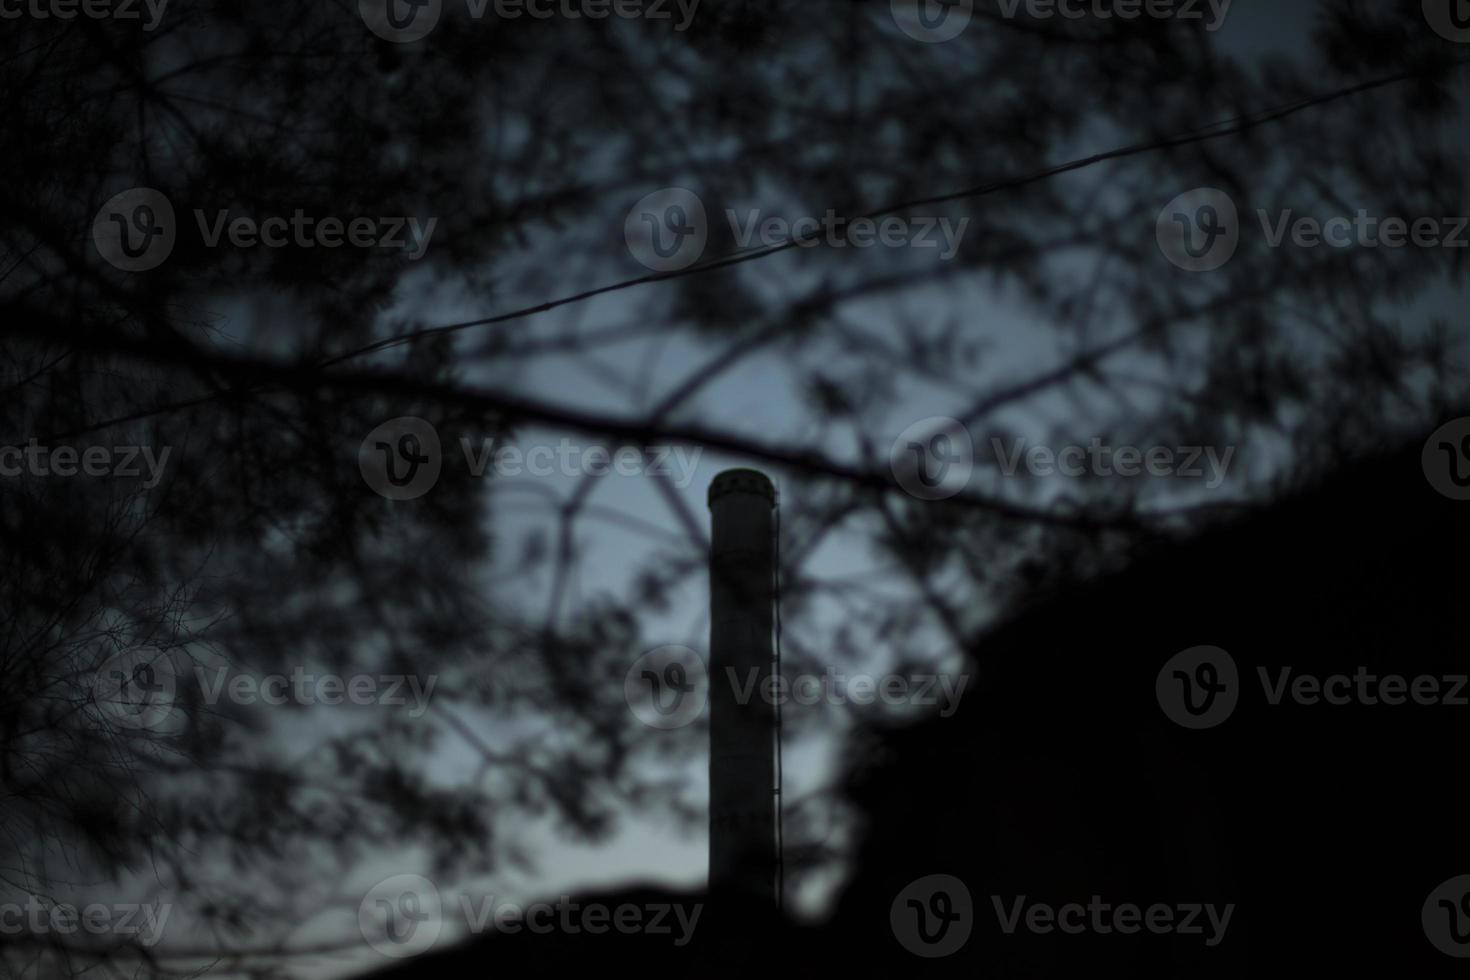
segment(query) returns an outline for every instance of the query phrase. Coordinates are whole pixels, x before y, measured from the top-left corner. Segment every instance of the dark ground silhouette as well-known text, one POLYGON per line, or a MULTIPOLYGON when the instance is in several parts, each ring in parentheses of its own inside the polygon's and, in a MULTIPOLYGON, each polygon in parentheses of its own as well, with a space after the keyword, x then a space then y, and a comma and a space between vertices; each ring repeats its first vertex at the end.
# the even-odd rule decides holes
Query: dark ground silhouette
MULTIPOLYGON (((975 649, 978 686, 951 718, 867 732, 849 770, 845 793, 865 817, 865 832, 830 922, 760 926, 741 909, 728 916, 732 934, 721 934, 719 907, 708 907, 691 943, 681 949, 661 935, 493 936, 395 967, 386 976, 469 976, 500 970, 688 969, 716 975, 865 975, 1226 977, 1341 968, 1426 977, 1454 975, 1459 965, 1425 941, 1420 908, 1437 884, 1470 868, 1470 850, 1462 840, 1462 753, 1466 706, 1269 703, 1258 669, 1276 686, 1281 666, 1301 674, 1429 675, 1446 678, 1440 693, 1456 695, 1454 675, 1469 673, 1463 586, 1454 572, 1456 544, 1470 534, 1470 511, 1428 486, 1417 445, 1344 467, 1316 486, 1294 489, 1270 509, 1221 522, 1189 542, 1135 555, 1129 570, 1049 596, 990 633, 975 649), (1197 913, 1198 934, 1006 934, 996 911, 996 896, 1009 916, 1018 897, 1055 906, 1100 900, 1110 904, 1235 907, 1216 945, 1204 910, 1197 913), (1239 667, 1239 702, 1225 721, 1207 730, 1188 730, 1167 718, 1156 695, 1155 678, 1173 654, 1201 644, 1222 647, 1239 667), (935 873, 958 877, 970 891, 974 930, 961 950, 943 959, 920 959, 901 946, 890 923, 890 906, 910 882, 935 873)), ((634 888, 576 896, 604 904, 708 901, 703 894, 634 888)))

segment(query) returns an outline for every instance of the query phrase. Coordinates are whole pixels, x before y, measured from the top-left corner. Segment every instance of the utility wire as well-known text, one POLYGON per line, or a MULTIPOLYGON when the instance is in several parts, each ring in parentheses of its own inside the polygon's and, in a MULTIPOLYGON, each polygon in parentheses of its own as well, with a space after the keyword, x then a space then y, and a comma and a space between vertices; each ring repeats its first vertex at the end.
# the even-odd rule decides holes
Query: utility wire
MULTIPOLYGON (((1024 186, 1106 162, 1237 134, 1280 120, 1313 107, 1324 105, 1353 95, 1432 74, 1445 69, 1457 69, 1470 62, 1470 58, 1458 58, 1432 67, 1409 69, 1322 94, 1310 96, 1253 113, 1218 121, 1192 130, 1091 155, 1015 177, 997 180, 939 195, 899 202, 855 216, 854 220, 880 218, 917 207, 979 197, 1024 186)), ((809 243, 821 243, 817 232, 768 245, 737 251, 678 270, 642 276, 599 287, 502 314, 414 331, 336 355, 320 364, 325 367, 388 349, 416 339, 509 322, 636 286, 682 278, 759 259, 809 243)))
MULTIPOLYGON (((1100 153, 1010 179, 1005 179, 937 196, 900 203, 864 215, 873 218, 919 206, 981 196, 1026 185, 1108 161, 1240 133, 1302 111, 1366 91, 1433 74, 1442 68, 1457 69, 1470 62, 1470 58, 1459 58, 1431 68, 1407 70, 1320 95, 1297 100, 1255 114, 1223 120, 1186 133, 1100 153)), ((494 316, 413 331, 330 357, 314 365, 318 370, 423 338, 513 321, 641 285, 673 279, 747 262, 801 245, 806 239, 797 238, 770 246, 739 252, 672 272, 648 275, 596 288, 494 316)), ((93 423, 68 434, 75 435, 97 431, 118 424, 175 412, 223 397, 244 395, 273 386, 269 381, 220 391, 93 423)))

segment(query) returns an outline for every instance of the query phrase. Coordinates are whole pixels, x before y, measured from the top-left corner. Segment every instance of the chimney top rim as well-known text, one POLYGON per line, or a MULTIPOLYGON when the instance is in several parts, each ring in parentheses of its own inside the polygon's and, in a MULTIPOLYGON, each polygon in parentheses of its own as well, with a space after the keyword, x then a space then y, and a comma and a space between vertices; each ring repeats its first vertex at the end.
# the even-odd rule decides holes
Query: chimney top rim
POLYGON ((709 485, 707 499, 710 506, 719 498, 732 493, 746 493, 766 497, 773 509, 777 502, 777 491, 772 481, 761 471, 750 468, 733 468, 717 474, 709 485))

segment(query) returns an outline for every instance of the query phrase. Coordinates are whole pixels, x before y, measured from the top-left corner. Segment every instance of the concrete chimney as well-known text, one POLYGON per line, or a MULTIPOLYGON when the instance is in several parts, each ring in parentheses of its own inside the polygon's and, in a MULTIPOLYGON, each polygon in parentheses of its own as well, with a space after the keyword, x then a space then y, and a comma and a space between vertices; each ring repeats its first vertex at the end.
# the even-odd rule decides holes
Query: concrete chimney
POLYGON ((713 903, 740 902, 746 914, 771 911, 776 905, 777 871, 775 773, 775 708, 769 696, 773 662, 774 558, 773 512, 776 505, 776 488, 764 474, 752 469, 731 469, 717 475, 708 489, 708 503, 712 513, 710 676, 710 798, 709 891, 713 903))

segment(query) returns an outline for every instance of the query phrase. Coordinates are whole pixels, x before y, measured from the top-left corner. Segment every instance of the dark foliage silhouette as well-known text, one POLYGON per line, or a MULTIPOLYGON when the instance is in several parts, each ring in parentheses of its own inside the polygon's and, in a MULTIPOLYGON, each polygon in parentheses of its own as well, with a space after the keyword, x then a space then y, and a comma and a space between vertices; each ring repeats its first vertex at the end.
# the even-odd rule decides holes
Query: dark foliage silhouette
MULTIPOLYGON (((641 936, 494 935, 399 970, 585 967, 626 957, 709 969, 888 968, 1046 977, 1104 964, 1148 976, 1219 975, 1301 961, 1445 968, 1416 919, 1422 897, 1461 866, 1453 846, 1455 710, 1271 707, 1249 699, 1222 728, 1187 732, 1159 712, 1153 683, 1167 657, 1204 643, 1230 651, 1249 690, 1258 667, 1452 674, 1462 641, 1451 556, 1464 505, 1433 491, 1419 464, 1425 436, 1467 404, 1462 326, 1448 315, 1467 268, 1457 248, 1272 247, 1268 231, 1281 214, 1451 216, 1463 211, 1463 48, 1403 5, 1357 0, 1317 4, 1287 54, 1256 55, 1182 19, 1008 16, 1006 3, 978 2, 965 32, 940 44, 913 39, 888 1, 704 0, 681 29, 677 18, 505 17, 448 1, 430 35, 390 42, 355 0, 293 5, 171 0, 155 22, 23 12, 0 23, 0 624, 0 903, 169 903, 162 939, 0 926, 0 969, 20 975, 331 975, 381 968, 356 919, 371 881, 411 868, 457 893, 490 879, 540 882, 550 845, 609 849, 635 817, 684 842, 705 834, 706 722, 660 732, 628 711, 628 665, 659 643, 702 643, 710 550, 701 489, 724 464, 761 466, 779 481, 782 652, 787 673, 965 671, 972 683, 954 715, 824 705, 783 717, 787 750, 828 744, 842 763, 783 797, 787 889, 826 897, 770 923, 726 909, 679 948, 641 936), (1229 944, 993 935, 990 896, 1106 894, 1125 899, 1237 903, 1229 944), (685 485, 646 469, 636 512, 588 467, 557 481, 510 480, 473 462, 486 445, 552 448, 564 437, 655 455, 671 447, 708 452, 685 485), (1093 473, 1068 481, 1005 473, 1015 441, 1231 449, 1220 484, 1093 473), (909 881, 941 872, 968 882, 977 931, 960 955, 920 963, 893 941, 889 906, 909 881), (1229 262, 1204 275, 1174 265, 1159 246, 1160 211, 1191 188, 1212 188, 1238 205, 1241 243, 1229 262), (974 473, 963 493, 919 500, 889 455, 900 430, 942 416, 973 435, 974 473), (667 187, 702 201, 709 238, 697 263, 666 271, 641 264, 629 209, 667 187), (952 250, 860 245, 864 215, 955 233, 952 250), (424 439, 380 427, 408 417, 438 435, 432 490, 396 501, 364 476, 379 460, 401 490, 431 457, 424 439), (320 677, 396 682, 421 703, 323 704, 320 677), (845 223, 815 243, 765 235, 763 221, 834 213, 845 223), (227 692, 307 676, 280 704, 227 692), (162 691, 171 696, 119 714, 113 696, 162 691)), ((587 887, 600 904, 701 902, 655 854, 640 885, 587 887)))

